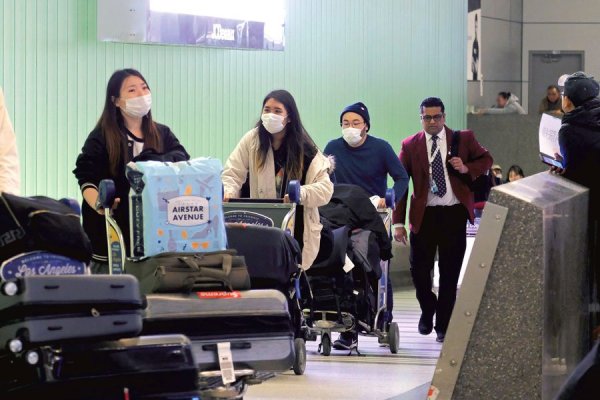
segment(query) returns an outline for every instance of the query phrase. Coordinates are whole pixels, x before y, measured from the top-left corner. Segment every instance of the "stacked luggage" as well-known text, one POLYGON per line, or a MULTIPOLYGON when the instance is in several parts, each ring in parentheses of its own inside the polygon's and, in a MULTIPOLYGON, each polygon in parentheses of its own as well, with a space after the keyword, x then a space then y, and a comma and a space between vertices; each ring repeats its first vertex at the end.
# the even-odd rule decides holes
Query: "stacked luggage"
POLYGON ((144 321, 143 334, 165 334, 176 332, 185 334, 192 342, 192 349, 199 372, 201 393, 207 397, 223 397, 222 391, 231 391, 231 398, 243 394, 247 382, 258 383, 278 372, 283 372, 290 369, 294 361, 294 335, 285 297, 280 292, 273 290, 250 290, 238 292, 203 292, 187 294, 160 294, 147 296, 148 304, 144 321))
MULTIPOLYGON (((275 290, 250 290, 250 280, 244 258, 234 251, 225 249, 225 230, 222 207, 221 168, 218 160, 201 158, 178 163, 139 162, 128 166, 130 179, 134 179, 130 196, 133 203, 142 204, 138 211, 132 213, 131 230, 139 233, 131 239, 137 252, 144 250, 144 257, 129 258, 125 263, 125 272, 139 278, 141 292, 146 296, 147 306, 144 316, 142 335, 184 334, 191 340, 191 347, 199 373, 199 387, 202 398, 237 398, 242 396, 248 383, 259 383, 275 373, 290 370, 294 360, 294 333, 285 296, 275 290)), ((108 195, 102 202, 111 202, 108 195)), ((105 193, 101 181, 100 192, 105 193)))
POLYGON ((91 276, 86 274, 87 264, 91 257, 91 246, 79 223, 79 205, 70 199, 58 201, 44 197, 22 197, 0 193, 0 336, 0 398, 9 400, 38 398, 67 399, 198 399, 197 369, 189 339, 181 335, 135 337, 141 332, 145 302, 140 292, 137 280, 131 276, 91 276))
POLYGON ((0 298, 0 341, 5 346, 0 351, 0 391, 2 399, 28 399, 40 396, 64 399, 124 399, 124 394, 137 399, 171 398, 176 399, 191 399, 197 396, 197 372, 189 340, 181 335, 142 337, 135 337, 141 332, 144 303, 135 277, 124 276, 30 276, 3 283, 0 298))
POLYGON ((278 228, 265 226, 234 223, 226 226, 229 245, 245 256, 251 281, 252 287, 263 289, 268 288, 277 290, 288 299, 288 309, 292 319, 292 327, 294 334, 294 341, 295 355, 293 367, 295 374, 300 375, 304 373, 306 365, 306 349, 305 342, 307 335, 307 327, 302 313, 303 301, 301 294, 299 280, 304 277, 299 267, 301 260, 301 250, 296 240, 288 233, 278 228))

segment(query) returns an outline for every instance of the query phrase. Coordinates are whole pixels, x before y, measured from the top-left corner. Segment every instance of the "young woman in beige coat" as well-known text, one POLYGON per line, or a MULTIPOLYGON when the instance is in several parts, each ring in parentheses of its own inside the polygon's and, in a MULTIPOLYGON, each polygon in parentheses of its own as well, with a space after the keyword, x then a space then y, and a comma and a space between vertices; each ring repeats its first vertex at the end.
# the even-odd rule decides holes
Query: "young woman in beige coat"
POLYGON ((302 125, 296 104, 291 94, 284 90, 277 90, 268 94, 263 101, 261 118, 253 129, 245 134, 231 154, 225 165, 222 177, 224 188, 224 199, 244 197, 263 199, 283 198, 287 201, 287 183, 292 180, 299 180, 301 184, 300 201, 298 208, 294 235, 302 248, 302 269, 309 269, 318 254, 322 226, 319 218, 318 207, 328 203, 333 193, 333 185, 329 177, 331 166, 330 160, 320 152, 302 125))

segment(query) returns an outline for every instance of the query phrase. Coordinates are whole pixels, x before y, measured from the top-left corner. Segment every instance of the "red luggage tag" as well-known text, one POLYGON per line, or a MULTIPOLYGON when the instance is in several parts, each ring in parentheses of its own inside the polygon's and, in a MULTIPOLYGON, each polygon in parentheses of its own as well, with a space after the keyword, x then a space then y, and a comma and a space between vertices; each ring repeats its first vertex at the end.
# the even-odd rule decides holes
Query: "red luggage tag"
POLYGON ((204 292, 196 292, 197 296, 201 299, 213 299, 234 298, 240 298, 242 297, 240 291, 231 291, 233 292, 225 291, 208 291, 204 292))

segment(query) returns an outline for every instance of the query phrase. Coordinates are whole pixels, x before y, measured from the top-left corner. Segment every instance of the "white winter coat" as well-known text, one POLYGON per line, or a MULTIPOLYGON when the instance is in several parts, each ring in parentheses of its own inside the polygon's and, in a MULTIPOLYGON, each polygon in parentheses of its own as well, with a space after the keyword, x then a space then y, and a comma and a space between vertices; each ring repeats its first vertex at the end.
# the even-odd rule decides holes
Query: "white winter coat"
POLYGON ((6 192, 18 195, 20 192, 20 178, 19 159, 17 149, 17 143, 15 134, 5 105, 4 96, 0 87, 0 192, 6 192))
MULTIPOLYGON (((259 149, 259 139, 257 130, 253 129, 244 135, 227 160, 222 175, 225 197, 232 198, 239 197, 241 188, 244 183, 249 171, 250 198, 276 199, 275 175, 273 153, 270 147, 263 168, 259 170, 256 161, 256 155, 259 149)), ((320 222, 318 207, 326 204, 330 201, 333 191, 333 185, 329 177, 329 171, 332 166, 328 158, 324 156, 321 152, 317 152, 307 171, 305 183, 301 188, 300 204, 304 206, 304 226, 302 260, 302 269, 309 269, 318 254, 322 226, 320 222)))

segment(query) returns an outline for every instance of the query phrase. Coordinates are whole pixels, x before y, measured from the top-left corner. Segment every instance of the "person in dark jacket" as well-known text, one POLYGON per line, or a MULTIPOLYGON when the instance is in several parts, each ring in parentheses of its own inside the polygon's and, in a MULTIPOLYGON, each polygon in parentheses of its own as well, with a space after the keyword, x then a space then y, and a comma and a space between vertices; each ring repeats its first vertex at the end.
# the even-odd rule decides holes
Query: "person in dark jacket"
MULTIPOLYGON (((592 271, 591 281, 596 283, 596 288, 600 288, 600 260, 598 256, 598 251, 600 247, 600 239, 598 234, 600 215, 600 180, 598 176, 600 169, 600 101, 598 97, 600 86, 593 77, 583 72, 576 72, 570 75, 561 77, 558 84, 564 83, 562 102, 562 107, 565 112, 559 132, 559 143, 562 156, 563 169, 551 168, 556 172, 573 181, 590 189, 588 215, 589 254, 592 271)), ((592 302, 597 302, 599 298, 595 298, 592 302)))
POLYGON ((561 172, 564 177, 590 188, 590 206, 595 209, 590 211, 594 214, 598 214, 597 198, 600 182, 598 175, 600 164, 600 101, 598 97, 600 85, 592 77, 582 72, 577 72, 568 76, 564 82, 562 102, 565 113, 559 133, 559 143, 563 159, 563 168, 561 172))
POLYGON ((124 235, 126 250, 129 246, 129 210, 128 199, 129 185, 125 175, 125 166, 130 161, 134 161, 151 151, 155 160, 158 154, 163 161, 181 161, 189 159, 189 155, 169 128, 153 121, 151 111, 152 98, 149 86, 141 73, 133 69, 122 69, 114 72, 108 81, 104 109, 96 126, 85 141, 81 152, 76 161, 76 167, 73 172, 78 180, 83 197, 82 210, 83 226, 92 243, 93 253, 91 268, 93 273, 108 273, 107 245, 104 212, 96 206, 98 198, 98 185, 102 179, 111 179, 115 182, 116 196, 114 207, 114 216, 124 235))

